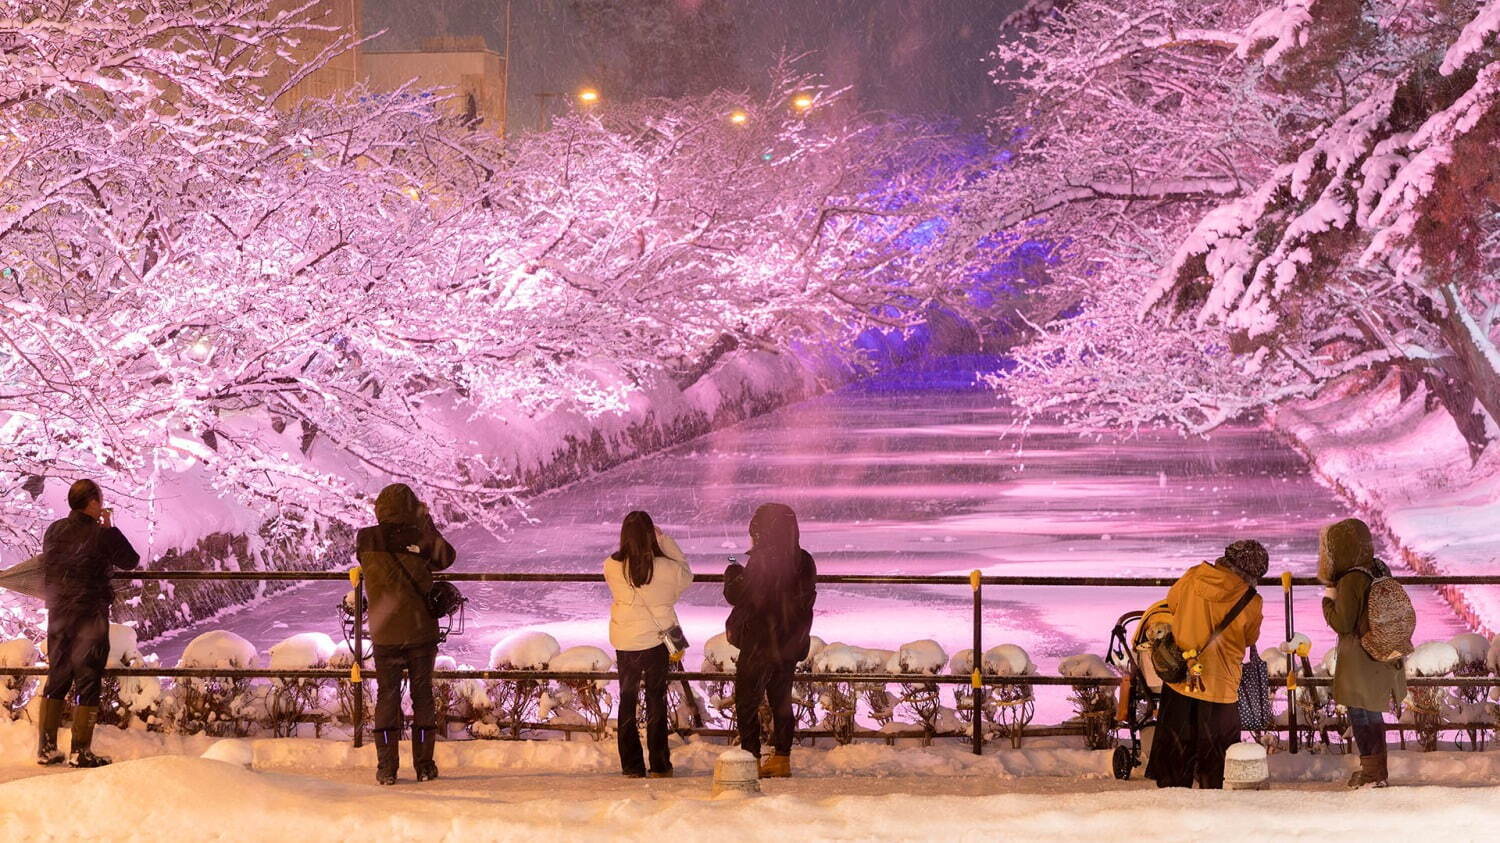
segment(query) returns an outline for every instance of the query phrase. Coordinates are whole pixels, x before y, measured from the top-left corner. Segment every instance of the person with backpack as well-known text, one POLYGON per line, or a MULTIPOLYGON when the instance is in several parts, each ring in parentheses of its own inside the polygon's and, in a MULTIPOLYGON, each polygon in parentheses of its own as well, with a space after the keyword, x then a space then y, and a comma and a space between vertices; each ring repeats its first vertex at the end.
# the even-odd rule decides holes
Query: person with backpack
POLYGON ((786 504, 768 503, 757 509, 749 524, 751 544, 746 565, 732 564, 725 571, 724 596, 733 608, 725 624, 729 643, 740 650, 736 666, 735 705, 740 747, 760 759, 761 750, 760 702, 767 699, 772 713, 774 754, 759 764, 760 777, 790 777, 790 752, 796 724, 792 707, 792 680, 796 664, 808 656, 816 592, 816 567, 812 556, 800 546, 800 533, 795 513, 786 504))
POLYGON ((375 502, 376 525, 360 529, 356 536, 356 551, 367 596, 367 611, 376 672, 377 697, 373 725, 377 754, 377 784, 395 785, 399 763, 399 741, 403 721, 401 690, 403 673, 408 678, 413 715, 412 760, 418 782, 438 778, 438 770, 433 759, 437 721, 431 681, 440 638, 438 621, 429 610, 426 597, 433 586, 432 572, 448 568, 455 560, 455 551, 436 528, 426 506, 406 484, 396 483, 383 488, 375 502))
POLYGON ((70 514, 50 525, 44 533, 41 561, 44 594, 48 611, 47 642, 48 671, 40 705, 37 763, 46 767, 64 762, 56 738, 69 691, 76 692, 68 766, 93 769, 110 763, 109 759, 92 753, 92 743, 109 651, 109 614, 114 595, 109 578, 112 570, 134 570, 140 557, 123 533, 114 525, 112 511, 104 507, 103 491, 93 480, 81 479, 72 484, 67 495, 70 514))
POLYGON ((1241 540, 1229 545, 1215 562, 1198 564, 1186 572, 1170 589, 1165 602, 1170 617, 1173 646, 1180 647, 1186 666, 1181 681, 1167 681, 1162 686, 1159 714, 1146 775, 1156 781, 1158 787, 1191 787, 1195 781, 1200 789, 1223 789, 1226 750, 1240 739, 1241 728, 1238 697, 1245 652, 1255 653, 1262 621, 1262 599, 1255 591, 1256 581, 1267 573, 1269 559, 1265 548, 1255 540, 1241 540))
POLYGON ((672 657, 668 638, 674 635, 682 641, 674 604, 693 581, 693 573, 676 541, 655 526, 648 513, 634 510, 625 517, 621 529, 619 549, 604 560, 604 577, 612 596, 609 633, 620 675, 620 701, 617 716, 617 742, 623 775, 633 778, 646 777, 648 770, 641 744, 637 714, 641 685, 645 683, 650 777, 669 778, 673 775, 668 739, 669 730, 667 696, 668 674, 672 657))
POLYGON ((1411 652, 1411 637, 1416 618, 1405 592, 1390 576, 1388 568, 1374 556, 1372 531, 1362 520, 1350 518, 1325 527, 1320 534, 1318 563, 1319 579, 1326 586, 1321 603, 1326 623, 1338 635, 1337 660, 1332 692, 1335 701, 1346 708, 1360 758, 1360 768, 1347 780, 1350 788, 1388 786, 1387 748, 1383 712, 1407 695, 1403 657, 1411 652))

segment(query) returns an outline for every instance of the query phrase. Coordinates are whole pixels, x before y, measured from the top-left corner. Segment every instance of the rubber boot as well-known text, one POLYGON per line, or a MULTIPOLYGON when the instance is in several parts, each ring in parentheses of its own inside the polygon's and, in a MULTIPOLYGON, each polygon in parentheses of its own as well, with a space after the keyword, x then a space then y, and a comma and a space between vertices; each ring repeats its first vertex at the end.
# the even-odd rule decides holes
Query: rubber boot
POLYGON ((1384 753, 1360 756, 1360 769, 1353 774, 1347 784, 1352 788, 1383 788, 1388 786, 1388 778, 1387 765, 1388 755, 1384 753))
POLYGON ((91 744, 98 713, 97 706, 80 706, 75 707, 73 717, 72 738, 68 760, 68 766, 76 768, 96 768, 110 764, 110 759, 94 754, 91 749, 91 744))
POLYGON ((413 727, 412 738, 412 746, 413 764, 418 783, 439 778, 439 771, 433 759, 435 745, 436 729, 432 727, 413 727))
POLYGON ((50 766, 60 764, 66 759, 57 746, 57 734, 60 724, 64 705, 63 701, 45 697, 41 699, 38 726, 37 764, 44 766, 50 766))
POLYGON ((759 768, 759 778, 782 778, 791 776, 790 755, 775 754, 761 761, 759 768))
POLYGON ((376 782, 381 785, 394 785, 397 781, 397 773, 399 765, 399 730, 376 730, 372 733, 376 743, 377 757, 377 763, 376 782))

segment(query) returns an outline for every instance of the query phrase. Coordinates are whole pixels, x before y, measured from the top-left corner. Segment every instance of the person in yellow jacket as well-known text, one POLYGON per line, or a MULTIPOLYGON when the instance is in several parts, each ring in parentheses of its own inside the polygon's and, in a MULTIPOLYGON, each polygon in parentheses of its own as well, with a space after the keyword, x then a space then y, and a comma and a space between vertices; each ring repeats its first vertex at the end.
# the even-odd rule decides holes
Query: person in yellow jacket
POLYGON ((1171 587, 1166 602, 1171 613, 1173 638, 1196 667, 1185 682, 1164 685, 1147 774, 1161 787, 1222 788, 1226 750, 1239 740, 1241 729, 1238 707, 1238 693, 1244 655, 1256 647, 1262 621, 1262 598, 1254 593, 1228 623, 1224 623, 1254 584, 1268 571, 1268 553, 1258 541, 1244 540, 1230 544, 1216 562, 1196 564, 1171 587), (1215 639, 1213 633, 1221 624, 1224 628, 1215 639))

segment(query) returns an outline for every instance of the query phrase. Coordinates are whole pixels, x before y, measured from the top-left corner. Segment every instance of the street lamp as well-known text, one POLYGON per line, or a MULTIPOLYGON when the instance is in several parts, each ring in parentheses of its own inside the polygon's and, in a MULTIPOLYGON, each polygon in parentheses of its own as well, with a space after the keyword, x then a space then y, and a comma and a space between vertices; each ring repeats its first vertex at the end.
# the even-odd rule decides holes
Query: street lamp
POLYGON ((729 123, 736 125, 744 125, 748 122, 749 116, 744 110, 736 109, 729 116, 729 123))
POLYGON ((814 102, 813 97, 808 94, 799 94, 793 98, 791 105, 796 111, 807 111, 813 106, 814 102))
POLYGON ((585 105, 594 105, 599 101, 600 95, 597 90, 590 88, 585 88, 580 90, 577 96, 578 100, 585 105))

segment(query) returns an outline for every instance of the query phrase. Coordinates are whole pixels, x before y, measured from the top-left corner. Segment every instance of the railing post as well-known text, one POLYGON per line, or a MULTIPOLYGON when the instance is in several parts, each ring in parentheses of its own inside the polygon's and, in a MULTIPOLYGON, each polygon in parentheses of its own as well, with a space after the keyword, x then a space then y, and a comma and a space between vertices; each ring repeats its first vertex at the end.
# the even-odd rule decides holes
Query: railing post
POLYGON ((365 605, 361 568, 357 565, 349 570, 350 581, 353 586, 354 602, 354 651, 349 680, 353 683, 354 721, 353 747, 358 748, 362 746, 362 734, 364 722, 364 692, 361 674, 361 666, 363 647, 363 631, 365 616, 365 605))
POLYGON ((973 667, 971 679, 973 708, 972 715, 972 750, 975 755, 982 755, 983 739, 983 729, 984 687, 982 677, 983 652, 982 645, 982 583, 980 570, 973 570, 970 575, 970 582, 973 595, 973 667))
MULTIPOLYGON (((1297 728, 1297 703, 1296 699, 1297 681, 1297 673, 1294 653, 1287 653, 1286 658, 1289 750, 1294 754, 1298 752, 1300 743, 1297 728)), ((1290 642, 1295 634, 1292 575, 1290 571, 1284 571, 1281 578, 1284 595, 1284 604, 1286 641, 1290 642)))

